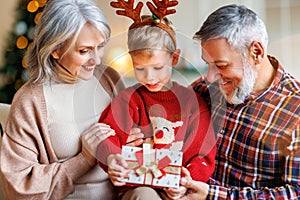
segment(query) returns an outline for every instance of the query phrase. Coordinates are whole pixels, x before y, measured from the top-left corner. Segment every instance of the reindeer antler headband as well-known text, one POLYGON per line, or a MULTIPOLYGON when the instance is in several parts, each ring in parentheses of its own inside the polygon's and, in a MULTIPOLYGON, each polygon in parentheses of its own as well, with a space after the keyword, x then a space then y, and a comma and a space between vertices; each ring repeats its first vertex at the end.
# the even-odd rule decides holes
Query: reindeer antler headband
POLYGON ((135 9, 134 6, 134 0, 128 0, 127 2, 124 0, 116 0, 119 2, 111 2, 110 5, 115 8, 120 9, 122 9, 115 12, 119 15, 120 15, 128 17, 134 21, 134 22, 129 28, 129 30, 132 29, 147 25, 152 26, 156 26, 166 31, 171 37, 174 42, 175 46, 176 44, 176 38, 174 30, 167 25, 163 23, 161 23, 161 21, 165 16, 176 13, 176 9, 172 9, 168 10, 168 8, 178 5, 178 1, 176 0, 153 0, 154 6, 149 0, 146 4, 149 9, 152 13, 152 16, 153 20, 150 20, 142 21, 141 16, 141 11, 143 6, 143 2, 138 2, 138 3, 135 9))

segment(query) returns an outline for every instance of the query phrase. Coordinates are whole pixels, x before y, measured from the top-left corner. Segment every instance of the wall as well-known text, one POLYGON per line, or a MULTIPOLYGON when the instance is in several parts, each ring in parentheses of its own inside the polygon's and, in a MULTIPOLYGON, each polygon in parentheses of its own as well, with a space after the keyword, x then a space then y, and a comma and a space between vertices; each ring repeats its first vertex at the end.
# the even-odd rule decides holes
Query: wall
MULTIPOLYGON (((211 12, 220 6, 231 3, 244 4, 251 8, 261 16, 265 20, 270 36, 269 53, 277 57, 288 71, 292 73, 300 80, 300 69, 295 66, 297 56, 296 53, 300 51, 300 24, 298 20, 300 17, 300 0, 212 0, 208 1, 204 0, 180 0, 176 14, 169 17, 173 22, 177 30, 179 38, 179 44, 182 51, 182 60, 198 69, 204 66, 200 58, 200 54, 199 45, 191 39, 194 33, 199 29, 200 25, 211 12)), ((114 9, 109 6, 110 0, 94 0, 105 13, 112 28, 112 36, 111 41, 107 48, 105 62, 110 63, 120 55, 126 53, 126 31, 132 20, 119 16, 117 16, 114 9), (114 48, 114 52, 110 51, 114 48)), ((6 38, 12 28, 15 14, 15 7, 18 0, 0 0, 0 65, 3 61, 3 50, 6 44, 6 38)), ((142 13, 149 13, 145 5, 142 13)), ((146 0, 141 1, 146 2, 146 0)))
POLYGON ((6 40, 7 36, 12 29, 12 26, 14 22, 14 18, 16 15, 16 7, 18 0, 1 0, 0 3, 0 67, 3 62, 3 55, 4 49, 6 45, 6 40))
MULTIPOLYGON (((232 3, 243 4, 254 10, 266 23, 269 34, 269 46, 268 48, 269 54, 273 55, 278 58, 285 69, 299 79, 300 79, 300 69, 298 66, 294 66, 297 61, 297 57, 296 52, 300 52, 300 24, 298 20, 300 19, 300 0, 214 0, 207 1, 205 0, 190 0, 186 1, 180 0, 177 9, 177 13, 168 17, 172 20, 180 38, 179 44, 182 51, 182 57, 189 63, 197 68, 201 68, 203 64, 200 58, 200 51, 197 44, 191 39, 194 33, 199 29, 201 24, 212 11, 223 5, 232 3)), ((108 0, 96 0, 99 7, 103 9, 106 14, 109 21, 112 26, 112 46, 126 48, 126 31, 131 21, 131 20, 121 16, 117 16, 114 9, 109 6, 108 0)), ((148 13, 148 9, 144 8, 142 13, 148 13)), ((109 49, 106 55, 110 55, 109 49)), ((141 1, 146 2, 146 0, 141 1)))

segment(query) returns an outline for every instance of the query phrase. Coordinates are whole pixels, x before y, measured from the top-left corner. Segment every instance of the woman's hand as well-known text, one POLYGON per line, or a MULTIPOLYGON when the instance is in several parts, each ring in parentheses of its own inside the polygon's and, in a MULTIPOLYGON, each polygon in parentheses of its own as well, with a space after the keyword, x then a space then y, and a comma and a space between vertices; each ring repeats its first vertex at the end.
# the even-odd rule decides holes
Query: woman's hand
POLYGON ((142 133, 140 128, 132 128, 130 131, 128 138, 126 142, 126 145, 131 146, 139 146, 144 142, 143 137, 144 139, 144 134, 142 133))
POLYGON ((110 179, 114 186, 121 186, 126 185, 124 184, 126 183, 121 180, 129 175, 128 174, 129 170, 127 168, 128 166, 125 159, 119 154, 112 154, 107 157, 108 170, 108 174, 110 178, 110 179))
POLYGON ((112 135, 116 135, 114 130, 109 127, 111 126, 101 123, 96 123, 91 126, 81 135, 82 145, 82 153, 87 160, 89 164, 91 167, 95 166, 97 162, 96 157, 97 148, 100 142, 101 142, 108 137, 112 135))

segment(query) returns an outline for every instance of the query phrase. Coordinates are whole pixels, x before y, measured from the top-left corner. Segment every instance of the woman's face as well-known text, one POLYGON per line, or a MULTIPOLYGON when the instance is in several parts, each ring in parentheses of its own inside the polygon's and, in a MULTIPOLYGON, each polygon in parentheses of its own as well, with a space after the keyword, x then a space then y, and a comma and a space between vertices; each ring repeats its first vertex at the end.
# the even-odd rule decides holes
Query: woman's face
POLYGON ((86 23, 79 34, 77 39, 74 45, 71 45, 71 40, 66 42, 66 43, 62 48, 55 51, 52 54, 55 59, 58 59, 59 64, 68 70, 72 75, 76 76, 81 79, 86 80, 90 79, 93 75, 94 70, 96 65, 98 65, 101 63, 101 59, 103 55, 105 38, 102 35, 92 24, 86 23))

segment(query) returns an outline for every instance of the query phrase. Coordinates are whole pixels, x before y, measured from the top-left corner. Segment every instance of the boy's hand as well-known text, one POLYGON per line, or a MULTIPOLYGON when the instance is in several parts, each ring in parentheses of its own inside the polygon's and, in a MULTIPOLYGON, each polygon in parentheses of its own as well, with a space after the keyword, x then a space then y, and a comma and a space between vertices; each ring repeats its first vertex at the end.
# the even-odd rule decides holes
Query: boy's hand
POLYGON ((141 131, 141 129, 137 128, 132 128, 130 131, 126 144, 128 146, 140 146, 143 142, 144 135, 141 131))
POLYGON ((187 188, 182 186, 178 187, 180 188, 166 188, 164 189, 165 193, 166 194, 163 194, 164 199, 166 199, 175 200, 180 198, 184 196, 187 190, 187 188))
POLYGON ((109 155, 107 160, 108 168, 108 174, 114 186, 122 186, 126 183, 121 180, 127 176, 129 171, 127 168, 128 166, 125 159, 119 154, 112 154, 110 155, 109 155))
MULTIPOLYGON (((178 188, 164 188, 165 193, 160 194, 162 195, 164 200, 173 200, 185 198, 185 194, 186 194, 188 188, 186 186, 180 185, 180 187, 178 188)), ((182 167, 181 170, 181 179, 191 179, 189 171, 184 167, 182 167)))

